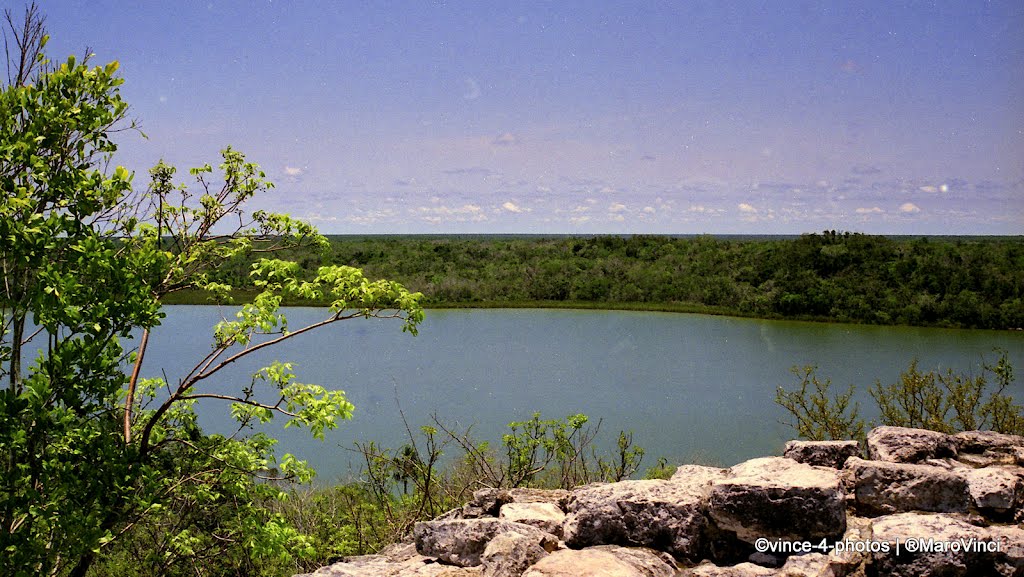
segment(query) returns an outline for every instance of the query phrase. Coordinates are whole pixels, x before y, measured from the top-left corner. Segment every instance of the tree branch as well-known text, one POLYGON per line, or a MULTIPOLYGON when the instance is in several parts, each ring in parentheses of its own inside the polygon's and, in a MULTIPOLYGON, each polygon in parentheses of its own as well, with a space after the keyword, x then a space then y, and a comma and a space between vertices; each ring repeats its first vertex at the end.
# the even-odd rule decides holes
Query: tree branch
MULTIPOLYGON (((219 363, 212 368, 183 381, 178 387, 156 410, 143 429, 140 445, 140 455, 144 456, 148 453, 150 446, 150 439, 153 429, 167 411, 187 393, 195 384, 211 376, 230 364, 257 351, 277 344, 291 338, 338 321, 350 319, 366 315, 362 312, 355 312, 344 316, 342 310, 337 313, 329 318, 288 333, 245 349, 219 363)), ((374 312, 369 315, 378 318, 400 318, 400 310, 393 315, 381 316, 374 312)))

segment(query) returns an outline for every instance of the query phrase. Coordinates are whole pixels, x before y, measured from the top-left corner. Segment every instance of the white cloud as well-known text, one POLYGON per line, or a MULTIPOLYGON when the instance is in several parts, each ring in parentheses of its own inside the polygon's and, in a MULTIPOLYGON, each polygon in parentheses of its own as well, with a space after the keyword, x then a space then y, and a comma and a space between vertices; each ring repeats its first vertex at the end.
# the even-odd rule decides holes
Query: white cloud
POLYGON ((514 133, 507 132, 500 135, 493 140, 491 143, 497 146, 513 146, 519 143, 519 139, 514 133))
POLYGON ((876 206, 874 206, 869 208, 861 207, 858 208, 854 211, 858 214, 880 214, 884 212, 882 209, 876 206))
POLYGON ((642 209, 644 213, 646 213, 651 214, 655 212, 654 208, 650 206, 646 206, 642 209))
POLYGON ((570 223, 576 225, 584 223, 590 220, 590 216, 581 216, 577 217, 572 217, 568 219, 570 223))
POLYGON ((520 213, 524 210, 511 201, 510 201, 504 203, 501 207, 508 211, 515 213, 520 213))
POLYGON ((939 190, 939 188, 935 186, 929 185, 925 185, 927 186, 923 186, 919 187, 919 190, 923 192, 932 193, 937 193, 939 190))
POLYGON ((910 214, 920 212, 920 208, 914 204, 909 202, 903 204, 899 207, 899 211, 903 213, 910 214))
POLYGON ((356 209, 357 214, 351 216, 345 217, 345 221, 361 225, 366 225, 375 224, 384 221, 396 221, 397 213, 394 209, 388 208, 381 210, 368 210, 356 209))
POLYGON ((293 177, 300 176, 304 171, 302 168, 298 167, 285 166, 284 169, 285 175, 293 177))
POLYGON ((750 214, 757 213, 757 209, 753 206, 747 203, 740 203, 737 207, 741 212, 750 214))
POLYGON ((609 212, 615 213, 620 212, 626 209, 626 205, 619 203, 611 203, 608 208, 609 212))
POLYGON ((421 206, 416 209, 421 213, 426 213, 440 215, 454 215, 477 214, 482 212, 482 208, 480 206, 472 204, 466 204, 459 207, 438 206, 434 207, 421 206))
POLYGON ((610 220, 618 222, 623 222, 625 219, 623 215, 617 213, 610 216, 610 220))
POLYGON ((302 217, 305 221, 314 222, 333 222, 339 219, 335 216, 324 215, 320 213, 313 213, 302 217))

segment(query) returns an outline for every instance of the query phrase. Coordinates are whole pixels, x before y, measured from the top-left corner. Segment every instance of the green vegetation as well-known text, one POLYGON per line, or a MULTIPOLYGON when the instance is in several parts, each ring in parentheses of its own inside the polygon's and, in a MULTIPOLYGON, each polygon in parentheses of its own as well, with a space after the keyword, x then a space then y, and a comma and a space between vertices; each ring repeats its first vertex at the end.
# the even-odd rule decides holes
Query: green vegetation
MULTIPOLYGON (((868 390, 879 409, 881 425, 921 428, 947 433, 988 429, 1003 433, 1024 435, 1024 407, 1016 403, 1008 391, 1014 381, 1013 370, 1005 351, 1001 351, 998 360, 994 366, 983 361, 981 371, 976 377, 968 373, 921 371, 914 360, 896 383, 885 385, 878 381, 868 390), (990 390, 989 385, 993 380, 996 386, 990 390)), ((802 380, 798 389, 790 390, 778 387, 775 400, 796 420, 788 424, 794 428, 799 436, 811 440, 864 439, 865 423, 859 416, 859 405, 850 403, 854 390, 853 384, 843 393, 831 394, 831 381, 818 379, 815 366, 808 366, 801 369, 794 367, 793 372, 802 380)))
MULTIPOLYGON (((123 540, 106 552, 90 575, 126 577, 158 575, 249 575, 284 576, 316 569, 342 556, 373 553, 408 536, 417 521, 430 519, 467 503, 475 490, 485 487, 569 488, 587 482, 620 480, 638 471, 644 451, 632 445, 630 434, 620 431, 618 449, 610 456, 597 455, 594 447, 601 423, 591 426, 586 415, 571 415, 563 419, 542 419, 539 412, 526 421, 509 423, 509 430, 496 446, 473 439, 469 430, 457 431, 435 417, 432 425, 421 427, 416 435, 408 428, 408 442, 400 448, 384 448, 372 442, 358 444, 355 450, 363 463, 359 480, 330 487, 287 490, 287 498, 257 498, 254 502, 274 522, 293 527, 307 548, 301 556, 263 556, 253 563, 242 563, 242 546, 223 551, 220 557, 196 556, 191 566, 163 567, 161 553, 179 528, 171 519, 147 520, 130 539, 123 540)), ((234 518, 232 508, 205 505, 183 512, 217 525, 234 518)), ((664 477, 675 471, 663 461, 651 473, 664 477)))
MULTIPOLYGON (((827 231, 788 239, 639 236, 556 237, 422 237, 412 236, 330 237, 330 250, 320 255, 299 251, 290 256, 309 271, 325 263, 361 267, 371 278, 390 278, 421 291, 427 307, 568 307, 655 310, 868 323, 1003 329, 1024 327, 1024 241, 1020 238, 893 238, 827 231)), ((249 263, 241 258, 232 260, 213 275, 236 288, 245 285, 249 263)), ((205 295, 190 294, 169 303, 205 303, 205 295)))
POLYGON ((268 562, 309 557, 314 553, 311 542, 270 505, 287 496, 277 484, 308 481, 314 473, 293 455, 274 455, 275 440, 262 434, 208 435, 198 428, 194 406, 200 398, 230 402, 239 433, 276 415, 318 437, 352 413, 343 392, 297 382, 288 363, 275 362, 253 374, 250 383, 221 382, 221 368, 294 336, 331 323, 363 317, 397 318, 413 334, 424 317, 418 295, 391 281, 372 281, 350 266, 323 266, 312 272, 286 260, 266 258, 287 249, 309 252, 328 243, 309 226, 281 215, 244 210, 248 199, 271 186, 257 167, 231 148, 224 149, 219 175, 208 165, 190 170, 191 184, 174 183, 175 169, 160 162, 150 173, 152 183, 145 192, 132 191, 132 176, 122 166, 106 170, 116 149, 111 133, 134 127, 126 121, 127 104, 120 97, 116 62, 94 67, 73 57, 56 67, 42 53, 48 39, 36 4, 27 8, 23 26, 15 26, 9 12, 9 81, 0 92, 0 378, 6 383, 0 391, 0 574, 14 576, 98 574, 109 555, 131 549, 151 575, 250 574, 268 562), (160 329, 162 297, 181 290, 204 290, 225 301, 233 287, 210 276, 227 260, 248 262, 246 285, 257 292, 232 320, 221 321, 211 338, 210 352, 175 382, 139 378, 149 331, 160 329), (279 308, 284 297, 329 303, 321 321, 305 327, 290 327, 279 308), (26 368, 21 362, 29 346, 40 351, 26 368), (142 333, 137 350, 124 347, 134 331, 142 333))
POLYGON ((795 429, 799 437, 811 440, 830 440, 863 439, 865 423, 859 416, 859 405, 850 403, 855 390, 852 383, 845 392, 830 396, 831 388, 831 379, 820 380, 816 374, 816 367, 806 366, 802 368, 794 367, 790 370, 800 379, 799 388, 791 391, 779 387, 776 392, 776 403, 783 407, 795 418, 794 422, 786 423, 795 429), (813 392, 808 388, 813 385, 813 392))

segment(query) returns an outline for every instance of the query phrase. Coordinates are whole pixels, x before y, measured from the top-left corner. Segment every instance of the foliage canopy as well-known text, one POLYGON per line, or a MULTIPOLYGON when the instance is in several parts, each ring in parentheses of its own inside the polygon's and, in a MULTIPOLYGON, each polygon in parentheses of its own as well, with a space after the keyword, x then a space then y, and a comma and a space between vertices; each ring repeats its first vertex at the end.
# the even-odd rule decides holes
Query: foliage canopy
MULTIPOLYGON (((422 236, 331 236, 329 252, 296 252, 293 258, 310 271, 325 263, 360 267, 369 274, 420 287, 429 306, 562 306, 657 309, 720 313, 768 318, 823 319, 844 322, 1003 329, 1024 327, 1024 239, 1019 237, 953 238, 902 238, 826 231, 792 238, 757 237, 583 236, 541 237, 470 235, 422 236)), ((246 287, 249 262, 240 259, 228 262, 215 274, 234 286, 246 287)))
POLYGON ((362 317, 398 318, 413 335, 424 317, 418 295, 394 282, 370 279, 351 266, 323 266, 312 272, 273 256, 285 248, 315 250, 327 243, 312 227, 283 215, 245 210, 248 200, 271 186, 259 167, 228 146, 217 173, 209 164, 189 171, 192 183, 175 182, 175 169, 161 162, 150 172, 151 184, 144 190, 133 189, 133 175, 121 166, 112 167, 115 131, 134 128, 121 95, 117 62, 92 67, 85 57, 53 65, 42 53, 47 40, 37 6, 31 5, 20 29, 7 18, 21 56, 0 93, 0 371, 5 383, 0 396, 0 570, 5 575, 85 575, 99 554, 143 525, 152 531, 140 558, 158 574, 244 572, 254 559, 308 555, 310 542, 262 504, 284 495, 273 480, 308 480, 313 472, 292 455, 275 456, 273 439, 263 434, 210 435, 197 426, 195 407, 200 399, 230 401, 239 432, 277 415, 319 437, 353 411, 343 392, 299 382, 290 364, 276 362, 256 372, 251 382, 213 389, 225 366, 295 336, 335 322, 362 317), (256 298, 214 327, 210 351, 176 382, 138 377, 150 333, 159 334, 162 298, 180 290, 200 288, 225 305, 232 287, 209 274, 234 257, 251 261, 247 283, 257 288, 256 298), (284 298, 329 302, 321 321, 299 328, 289 326, 279 307, 284 298), (21 363, 29 350, 38 351, 26 367, 21 363), (129 344, 142 333, 136 350, 129 344))

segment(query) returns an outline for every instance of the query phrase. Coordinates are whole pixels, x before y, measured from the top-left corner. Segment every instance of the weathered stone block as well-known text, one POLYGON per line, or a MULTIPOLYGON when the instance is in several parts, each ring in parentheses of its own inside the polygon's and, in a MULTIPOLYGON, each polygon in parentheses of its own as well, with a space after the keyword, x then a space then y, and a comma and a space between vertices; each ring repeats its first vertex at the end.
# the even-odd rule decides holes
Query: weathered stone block
POLYGON ((549 551, 544 548, 534 537, 521 534, 517 532, 505 532, 497 535, 488 543, 481 557, 484 577, 520 577, 524 571, 541 559, 548 555, 549 551))
POLYGON ((787 442, 783 456, 805 464, 816 466, 822 466, 840 469, 849 457, 860 455, 860 447, 858 442, 853 440, 845 441, 806 441, 792 440, 787 442))
POLYGON ((528 502, 524 503, 515 502, 502 505, 498 518, 533 526, 561 538, 563 534, 563 525, 566 519, 566 514, 555 504, 543 502, 528 502))
POLYGON ((903 427, 883 426, 876 428, 869 432, 866 440, 869 458, 873 460, 903 463, 914 463, 929 459, 952 457, 956 457, 957 451, 956 444, 951 436, 934 431, 903 427))
POLYGON ((974 505, 981 509, 990 509, 997 513, 1005 513, 1019 506, 1024 496, 1024 470, 1018 467, 989 467, 978 469, 967 469, 959 472, 967 480, 970 494, 974 501, 974 505))
POLYGON ((481 557, 490 541, 497 535, 503 533, 516 533, 530 538, 546 549, 552 548, 558 542, 555 537, 535 527, 494 518, 482 518, 421 522, 415 524, 413 533, 418 554, 434 557, 446 563, 466 567, 481 565, 481 557))
POLYGON ((728 469, 698 465, 688 464, 679 466, 670 479, 671 481, 684 483, 688 486, 695 488, 705 487, 709 489, 714 482, 727 478, 730 474, 728 469))
POLYGON ((811 466, 781 457, 766 457, 741 463, 731 469, 732 477, 715 483, 710 490, 709 514, 720 529, 735 533, 739 540, 752 544, 759 538, 799 540, 839 537, 845 530, 846 511, 844 494, 838 472, 829 468, 811 466))
POLYGON ((604 484, 596 484, 577 488, 567 503, 569 513, 564 526, 564 539, 569 546, 578 548, 606 544, 651 547, 682 558, 697 560, 703 552, 703 530, 706 524, 705 514, 708 484, 701 482, 691 484, 683 481, 643 480, 604 484))
POLYGON ((946 514, 930 514, 909 512, 882 517, 873 521, 873 533, 875 541, 890 543, 890 550, 886 552, 880 551, 872 555, 872 563, 867 567, 869 575, 901 577, 958 576, 993 575, 995 556, 986 550, 992 540, 988 530, 970 524, 959 516, 946 514), (931 547, 931 551, 912 550, 918 547, 908 547, 909 541, 931 547))
POLYGON ((936 466, 876 461, 866 461, 855 457, 847 461, 846 472, 850 491, 854 496, 856 507, 867 514, 885 514, 910 511, 950 512, 965 512, 972 502, 967 482, 960 474, 936 466))
POLYGON ((1024 437, 999 433, 992 431, 964 431, 952 436, 958 450, 958 459, 967 464, 974 467, 986 467, 996 465, 1024 465, 1024 437))
POLYGON ((297 577, 481 577, 481 567, 465 568, 439 564, 435 559, 417 554, 413 543, 389 546, 378 554, 352 557, 345 560, 319 569, 313 573, 294 576, 297 577))
POLYGON ((776 570, 772 569, 748 562, 741 563, 729 566, 719 566, 710 562, 705 562, 695 567, 681 571, 679 574, 682 577, 772 577, 777 575, 776 570))
POLYGON ((617 577, 672 577, 676 575, 676 567, 671 558, 652 550, 641 548, 629 548, 605 545, 579 550, 570 549, 557 551, 542 559, 524 573, 522 577, 577 577, 584 576, 617 577))

